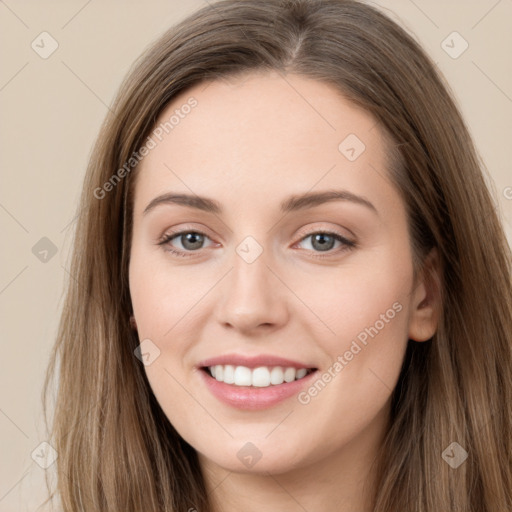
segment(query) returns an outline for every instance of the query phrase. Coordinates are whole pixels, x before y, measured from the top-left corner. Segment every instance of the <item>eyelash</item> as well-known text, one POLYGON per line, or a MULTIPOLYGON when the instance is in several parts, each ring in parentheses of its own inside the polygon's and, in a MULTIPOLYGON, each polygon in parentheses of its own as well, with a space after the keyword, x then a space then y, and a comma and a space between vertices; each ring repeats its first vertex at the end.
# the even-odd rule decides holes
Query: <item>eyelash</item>
MULTIPOLYGON (((357 247, 356 243, 335 232, 319 230, 311 232, 302 237, 299 241, 300 242, 316 234, 322 234, 330 236, 342 243, 344 245, 336 250, 332 249, 326 254, 312 254, 311 257, 321 259, 332 257, 341 253, 352 250, 357 247)), ((169 242, 180 235, 194 233, 209 238, 206 234, 196 230, 184 230, 178 232, 168 233, 162 236, 156 245, 163 246, 170 243, 169 242)), ((163 250, 179 257, 191 257, 193 253, 198 252, 199 251, 185 251, 177 250, 169 246, 163 250)))

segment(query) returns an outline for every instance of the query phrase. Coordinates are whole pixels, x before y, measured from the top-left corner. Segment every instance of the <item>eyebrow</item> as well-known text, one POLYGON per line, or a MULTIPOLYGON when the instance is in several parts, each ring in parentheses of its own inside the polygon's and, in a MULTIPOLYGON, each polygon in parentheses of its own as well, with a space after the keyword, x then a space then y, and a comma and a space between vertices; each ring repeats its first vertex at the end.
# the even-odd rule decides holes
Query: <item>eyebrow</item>
MULTIPOLYGON (((310 192, 292 196, 282 202, 280 208, 282 213, 288 213, 314 207, 326 203, 334 201, 346 201, 361 205, 366 207, 378 215, 378 211, 372 203, 365 198, 354 194, 345 190, 328 190, 320 192, 310 192)), ((213 199, 196 195, 169 192, 156 197, 147 205, 142 214, 145 215, 159 205, 170 204, 175 204, 201 210, 207 212, 220 215, 223 211, 222 207, 219 202, 213 199)))

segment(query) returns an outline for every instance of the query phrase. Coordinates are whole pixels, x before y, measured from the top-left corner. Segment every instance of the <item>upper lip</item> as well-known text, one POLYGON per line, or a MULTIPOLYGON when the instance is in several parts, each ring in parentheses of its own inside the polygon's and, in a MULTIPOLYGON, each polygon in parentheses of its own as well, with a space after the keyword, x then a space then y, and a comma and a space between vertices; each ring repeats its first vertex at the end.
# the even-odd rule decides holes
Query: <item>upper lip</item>
POLYGON ((315 367, 309 364, 296 361, 278 356, 263 354, 255 356, 250 356, 238 354, 226 354, 201 361, 198 365, 198 367, 209 367, 217 365, 223 365, 244 366, 250 368, 255 368, 263 366, 272 366, 293 367, 297 369, 305 368, 310 369, 315 367))

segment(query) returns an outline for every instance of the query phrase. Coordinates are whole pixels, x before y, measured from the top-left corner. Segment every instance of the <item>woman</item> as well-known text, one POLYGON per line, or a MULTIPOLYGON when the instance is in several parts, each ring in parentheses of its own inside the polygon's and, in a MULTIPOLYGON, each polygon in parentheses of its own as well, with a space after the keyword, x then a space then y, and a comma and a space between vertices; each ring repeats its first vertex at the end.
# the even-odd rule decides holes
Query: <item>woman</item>
POLYGON ((100 133, 84 182, 68 292, 46 386, 59 363, 59 386, 51 440, 58 453, 58 494, 65 510, 180 511, 284 510, 501 512, 512 509, 512 322, 511 255, 484 181, 476 150, 451 96, 431 60, 406 32, 374 8, 352 0, 241 1, 223 0, 198 11, 165 34, 140 59, 124 83, 100 133))

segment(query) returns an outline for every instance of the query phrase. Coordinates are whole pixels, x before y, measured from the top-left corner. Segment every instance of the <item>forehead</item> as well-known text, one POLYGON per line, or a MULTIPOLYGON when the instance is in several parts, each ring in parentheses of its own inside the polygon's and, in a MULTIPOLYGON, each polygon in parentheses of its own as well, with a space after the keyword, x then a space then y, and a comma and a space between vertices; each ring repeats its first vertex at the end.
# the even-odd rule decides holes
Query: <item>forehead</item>
POLYGON ((316 188, 345 187, 361 192, 382 191, 383 182, 387 182, 385 166, 385 144, 375 119, 368 113, 349 101, 332 85, 296 75, 281 75, 275 72, 255 73, 197 84, 176 96, 160 115, 151 135, 156 145, 139 165, 135 198, 151 199, 152 195, 169 190, 218 196, 235 199, 235 191, 241 205, 249 199, 261 208, 272 195, 288 195, 316 188))

